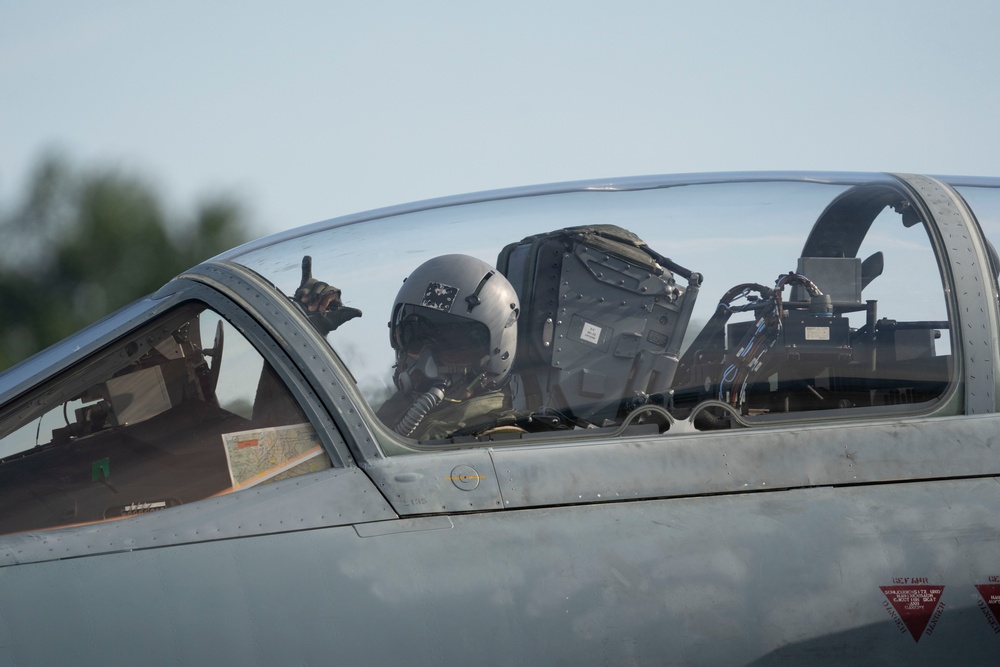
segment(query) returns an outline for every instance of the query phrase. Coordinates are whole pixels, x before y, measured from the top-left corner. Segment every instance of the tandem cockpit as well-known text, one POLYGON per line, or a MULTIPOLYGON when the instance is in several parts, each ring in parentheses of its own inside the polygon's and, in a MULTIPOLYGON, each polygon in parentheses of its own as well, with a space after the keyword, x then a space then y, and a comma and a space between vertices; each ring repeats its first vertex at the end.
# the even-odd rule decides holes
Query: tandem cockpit
POLYGON ((947 285, 936 249, 940 242, 923 212, 900 184, 887 178, 865 183, 775 182, 694 183, 665 188, 601 189, 428 208, 314 231, 232 257, 290 294, 297 288, 289 275, 305 255, 312 258, 317 273, 339 287, 344 302, 366 313, 328 335, 327 340, 353 374, 384 427, 411 441, 436 445, 508 442, 601 429, 608 433, 685 433, 766 425, 771 422, 938 409, 950 398, 954 374, 947 285), (339 239, 368 245, 368 252, 347 257, 337 252, 339 239))
POLYGON ((13 382, 0 417, 0 534, 128 517, 350 464, 350 457, 388 457, 454 449, 630 437, 671 437, 792 423, 960 414, 965 400, 956 354, 955 289, 941 226, 903 181, 889 175, 782 177, 682 177, 554 187, 427 202, 313 225, 232 250, 10 372, 13 382), (346 455, 348 439, 372 451, 346 455))

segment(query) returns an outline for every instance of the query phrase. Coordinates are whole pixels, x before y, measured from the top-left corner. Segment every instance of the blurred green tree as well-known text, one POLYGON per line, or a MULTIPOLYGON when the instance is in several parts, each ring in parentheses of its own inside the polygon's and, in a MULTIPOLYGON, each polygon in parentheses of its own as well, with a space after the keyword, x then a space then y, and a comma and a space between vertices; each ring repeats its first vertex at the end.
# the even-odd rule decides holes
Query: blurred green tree
POLYGON ((115 168, 73 169, 65 158, 53 152, 42 157, 31 175, 23 200, 10 211, 0 215, 0 371, 155 289, 186 269, 249 238, 249 231, 244 212, 236 201, 221 196, 202 202, 189 220, 169 217, 155 188, 143 179, 115 168))

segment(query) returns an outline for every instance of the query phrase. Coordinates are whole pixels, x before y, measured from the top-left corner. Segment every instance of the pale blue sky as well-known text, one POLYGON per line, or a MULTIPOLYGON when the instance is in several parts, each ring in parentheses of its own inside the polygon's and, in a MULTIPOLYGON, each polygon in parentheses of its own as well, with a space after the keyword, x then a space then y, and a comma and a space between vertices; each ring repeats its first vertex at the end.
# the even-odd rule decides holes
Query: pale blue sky
POLYGON ((118 163, 137 169, 160 186, 179 210, 208 192, 228 192, 244 200, 262 234, 369 208, 448 194, 543 182, 657 173, 764 169, 879 170, 1000 176, 1000 4, 993 0, 907 1, 527 2, 215 2, 28 2, 0 0, 0 207, 8 206, 43 149, 61 148, 79 165, 118 163))

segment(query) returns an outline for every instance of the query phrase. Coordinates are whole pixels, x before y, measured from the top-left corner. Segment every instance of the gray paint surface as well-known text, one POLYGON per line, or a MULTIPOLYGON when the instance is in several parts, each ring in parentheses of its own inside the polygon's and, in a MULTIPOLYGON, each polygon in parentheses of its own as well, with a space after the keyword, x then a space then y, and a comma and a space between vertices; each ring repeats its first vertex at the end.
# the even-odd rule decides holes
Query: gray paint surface
MULTIPOLYGON (((240 306, 231 313, 266 351, 312 416, 339 468, 128 520, 0 538, 0 664, 375 664, 442 665, 497 664, 699 665, 778 664, 993 664, 1000 649, 1000 628, 976 587, 1000 582, 1000 459, 995 398, 998 325, 996 292, 983 241, 969 212, 942 179, 913 176, 810 175, 806 179, 903 183, 921 196, 934 219, 951 286, 961 380, 953 395, 917 411, 860 410, 843 419, 802 418, 726 432, 692 434, 679 422, 662 435, 626 433, 507 441, 385 457, 389 437, 371 414, 336 357, 264 283, 230 263, 203 266, 187 275, 240 306), (882 589, 912 582, 941 592, 916 638, 882 589), (966 416, 940 416, 959 401, 966 416)), ((523 190, 520 196, 583 189, 638 189, 733 178, 723 175, 597 182, 523 190)), ((10 398, 39 379, 55 353, 49 351, 15 370, 0 391, 10 398)), ((139 305, 93 329, 92 350, 149 317, 139 305)), ((147 305, 161 310, 180 297, 168 290, 147 305)), ((476 196, 407 208, 468 203, 476 196)), ((786 175, 738 175, 739 180, 795 177, 786 175)), ((363 214, 334 224, 356 224, 363 214)))
POLYGON ((816 488, 782 492, 566 507, 451 516, 452 528, 432 517, 408 520, 402 530, 360 534, 349 526, 181 546, 0 569, 0 596, 22 603, 0 614, 0 645, 13 665, 58 664, 133 664, 136 654, 155 666, 197 661, 203 664, 388 664, 463 665, 473 657, 485 664, 683 664, 730 665, 783 660, 786 665, 820 657, 827 664, 919 663, 981 664, 995 654, 997 637, 977 607, 975 585, 997 570, 995 533, 987 529, 1000 496, 1000 486, 992 479, 855 488, 816 488), (914 575, 942 585, 944 610, 930 634, 916 642, 894 624, 879 587, 914 575), (41 627, 59 628, 59 641, 14 642, 41 627))

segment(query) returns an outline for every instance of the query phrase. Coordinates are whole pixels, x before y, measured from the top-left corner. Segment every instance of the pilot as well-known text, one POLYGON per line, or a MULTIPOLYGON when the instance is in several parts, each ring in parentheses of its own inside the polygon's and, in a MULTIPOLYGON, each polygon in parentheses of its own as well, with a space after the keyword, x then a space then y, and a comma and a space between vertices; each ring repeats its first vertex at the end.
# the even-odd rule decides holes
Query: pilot
POLYGON ((378 410, 379 419, 402 435, 418 439, 434 439, 447 437, 460 430, 475 432, 477 426, 487 427, 511 407, 509 397, 503 389, 509 378, 517 343, 517 323, 520 307, 514 288, 502 274, 485 262, 470 256, 454 254, 432 258, 416 268, 404 282, 395 299, 390 318, 390 341, 396 356, 393 379, 397 390, 378 410))

